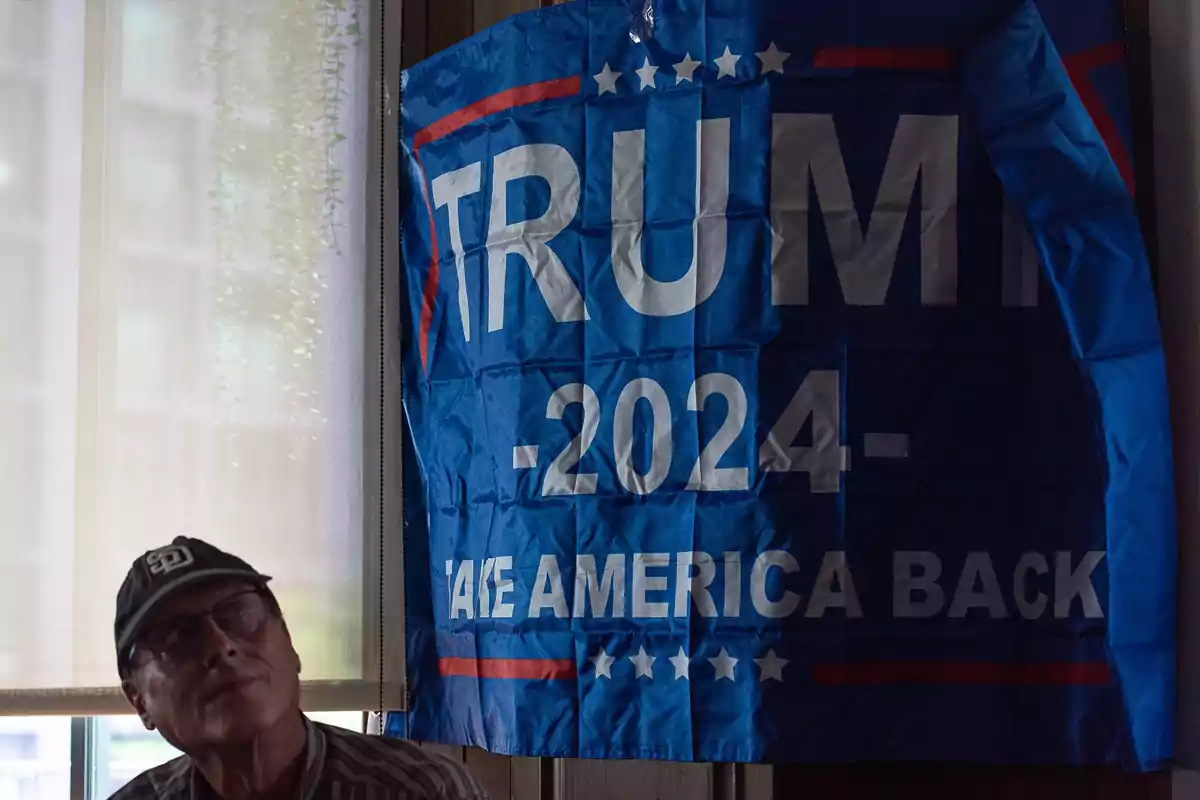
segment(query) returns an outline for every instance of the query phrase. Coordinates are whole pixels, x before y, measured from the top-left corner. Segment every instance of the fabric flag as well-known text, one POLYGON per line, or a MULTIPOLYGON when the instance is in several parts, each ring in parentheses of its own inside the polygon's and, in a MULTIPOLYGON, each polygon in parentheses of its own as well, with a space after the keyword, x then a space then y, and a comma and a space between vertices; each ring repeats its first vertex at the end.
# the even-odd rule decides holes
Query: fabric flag
POLYGON ((519 755, 718 761, 949 760, 1159 766, 1171 756, 1174 691, 1174 517, 1166 386, 1156 306, 1134 208, 1120 6, 1113 0, 855 0, 583 0, 511 18, 405 72, 402 105, 405 578, 408 710, 391 723, 395 734, 519 755))

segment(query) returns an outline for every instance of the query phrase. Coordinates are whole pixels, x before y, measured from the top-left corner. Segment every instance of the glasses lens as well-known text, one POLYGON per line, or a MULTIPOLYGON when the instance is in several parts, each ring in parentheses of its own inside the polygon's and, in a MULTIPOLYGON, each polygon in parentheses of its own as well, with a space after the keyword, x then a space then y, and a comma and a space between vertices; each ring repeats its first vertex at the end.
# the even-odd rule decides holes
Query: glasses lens
POLYGON ((227 635, 234 638, 245 640, 255 635, 261 630, 266 619, 265 605, 260 595, 255 592, 235 596, 215 607, 212 612, 212 618, 219 628, 227 635))
POLYGON ((266 606, 258 592, 252 591, 236 595, 216 604, 209 613, 176 619, 167 626, 147 633, 138 646, 156 656, 160 661, 176 665, 198 658, 204 649, 206 640, 205 619, 211 617, 215 625, 228 637, 243 641, 251 640, 262 630, 267 618, 266 606))
POLYGON ((203 634, 201 627, 202 618, 191 617, 174 621, 169 628, 158 629, 148 634, 140 644, 140 648, 150 652, 161 662, 170 665, 182 663, 193 657, 199 649, 203 634))

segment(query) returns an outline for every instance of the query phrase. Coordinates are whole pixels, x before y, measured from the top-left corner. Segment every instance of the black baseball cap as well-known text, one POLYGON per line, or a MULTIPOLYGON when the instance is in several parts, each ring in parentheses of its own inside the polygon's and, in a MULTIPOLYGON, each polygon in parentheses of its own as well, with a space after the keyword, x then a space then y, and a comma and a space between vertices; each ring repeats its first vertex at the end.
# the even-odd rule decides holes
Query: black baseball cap
POLYGON ((130 648, 155 610, 180 591, 214 579, 239 579, 262 587, 272 578, 260 573, 243 560, 199 539, 179 536, 170 545, 146 552, 133 563, 117 595, 114 631, 119 672, 124 677, 130 648))

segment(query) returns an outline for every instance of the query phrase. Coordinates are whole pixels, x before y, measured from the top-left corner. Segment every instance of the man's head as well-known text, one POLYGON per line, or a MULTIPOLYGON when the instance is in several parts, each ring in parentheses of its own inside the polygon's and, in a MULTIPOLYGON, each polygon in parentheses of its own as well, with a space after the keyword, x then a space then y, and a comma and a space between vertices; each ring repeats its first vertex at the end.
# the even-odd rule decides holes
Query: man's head
POLYGON ((180 537, 167 547, 148 552, 134 562, 118 594, 115 630, 118 666, 124 693, 148 728, 157 728, 170 743, 186 752, 249 741, 290 714, 298 714, 300 663, 275 599, 266 586, 269 579, 241 560, 199 540, 180 537))

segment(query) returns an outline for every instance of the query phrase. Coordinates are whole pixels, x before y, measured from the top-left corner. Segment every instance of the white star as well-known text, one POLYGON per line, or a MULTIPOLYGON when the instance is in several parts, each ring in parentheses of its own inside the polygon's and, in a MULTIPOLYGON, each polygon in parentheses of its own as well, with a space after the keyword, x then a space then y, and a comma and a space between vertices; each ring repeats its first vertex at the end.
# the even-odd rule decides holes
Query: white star
POLYGON ((647 57, 642 67, 635 71, 641 81, 640 91, 649 88, 656 88, 655 84, 656 74, 659 68, 652 65, 647 57))
POLYGON ((612 70, 607 62, 606 62, 601 73, 593 76, 599 86, 599 95, 610 93, 616 94, 616 83, 623 73, 612 70))
POLYGON ((611 679, 611 667, 615 661, 614 657, 608 655, 602 647, 597 654, 589 659, 595 666, 595 672, 597 679, 602 678, 607 678, 611 679))
POLYGON ((689 670, 690 660, 681 646, 678 655, 668 658, 675 670, 675 680, 683 679, 690 680, 689 670))
POLYGON ((638 678, 644 677, 653 679, 652 668, 653 664, 656 658, 647 654, 643 646, 635 656, 630 656, 629 660, 634 664, 638 678))
POLYGON ((735 681, 734 670, 739 660, 730 656, 725 648, 722 648, 717 656, 712 658, 707 659, 714 668, 716 672, 716 680, 727 679, 731 681, 735 681))
POLYGON ((718 79, 725 77, 735 77, 735 73, 736 65, 741 56, 733 54, 728 45, 722 56, 714 60, 719 69, 718 79))
POLYGON ((768 680, 774 680, 779 682, 783 682, 782 670, 789 662, 789 660, 780 658, 776 655, 775 651, 771 648, 762 659, 753 659, 760 669, 760 682, 764 682, 768 680))
POLYGON ((701 62, 691 59, 690 52, 685 55, 684 60, 674 65, 676 76, 676 86, 685 81, 693 82, 695 70, 701 66, 701 62))
POLYGON ((771 42, 767 50, 756 54, 762 63, 762 68, 763 74, 773 72, 784 73, 784 62, 790 57, 790 53, 783 52, 778 49, 775 42, 771 42))

